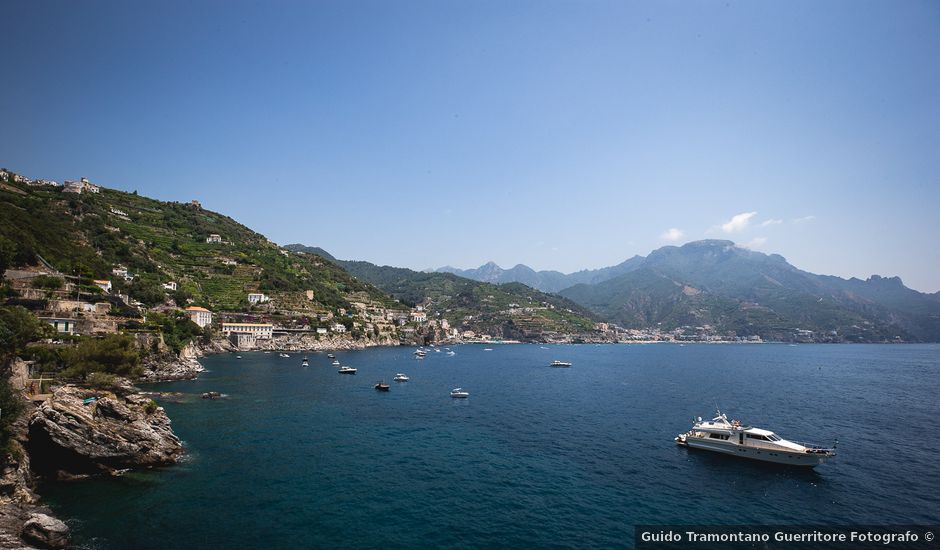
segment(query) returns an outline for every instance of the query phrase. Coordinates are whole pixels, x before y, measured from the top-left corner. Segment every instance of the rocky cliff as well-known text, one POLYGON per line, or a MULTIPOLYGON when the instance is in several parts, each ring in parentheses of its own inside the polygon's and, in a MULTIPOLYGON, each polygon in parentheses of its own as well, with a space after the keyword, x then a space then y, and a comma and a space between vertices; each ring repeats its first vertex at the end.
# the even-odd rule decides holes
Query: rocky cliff
POLYGON ((38 472, 64 478, 102 473, 115 474, 127 469, 147 468, 175 463, 183 452, 181 442, 172 431, 169 419, 161 407, 129 386, 113 391, 97 391, 68 386, 56 388, 51 398, 36 410, 29 421, 27 448, 33 460, 33 469, 38 472))

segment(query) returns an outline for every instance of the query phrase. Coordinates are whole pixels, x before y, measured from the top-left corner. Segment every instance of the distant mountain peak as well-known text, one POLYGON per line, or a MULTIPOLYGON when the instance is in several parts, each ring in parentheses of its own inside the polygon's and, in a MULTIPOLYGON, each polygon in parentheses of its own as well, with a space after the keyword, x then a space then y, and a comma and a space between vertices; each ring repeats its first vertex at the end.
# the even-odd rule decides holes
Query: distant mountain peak
POLYGON ((708 247, 713 248, 719 248, 736 247, 736 245, 733 241, 721 239, 702 239, 704 240, 693 241, 683 244, 680 248, 686 249, 697 248, 704 248, 708 247))
POLYGON ((891 286, 904 287, 903 282, 899 276, 888 277, 884 277, 876 274, 873 274, 868 278, 866 282, 874 284, 878 284, 886 286, 891 286))

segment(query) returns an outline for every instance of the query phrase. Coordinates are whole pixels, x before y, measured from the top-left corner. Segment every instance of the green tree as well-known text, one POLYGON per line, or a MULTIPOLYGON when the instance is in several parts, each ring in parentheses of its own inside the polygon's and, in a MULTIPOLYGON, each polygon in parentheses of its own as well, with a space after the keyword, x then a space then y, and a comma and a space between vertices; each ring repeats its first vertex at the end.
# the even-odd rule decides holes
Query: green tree
POLYGON ((78 345, 63 352, 63 357, 66 367, 62 374, 68 377, 80 377, 84 382, 91 373, 97 372, 134 377, 140 375, 140 356, 134 341, 130 336, 118 334, 113 334, 100 338, 85 338, 78 345))
POLYGON ((0 235, 0 280, 2 280, 4 273, 11 265, 16 252, 16 247, 14 242, 0 235))
POLYGON ((0 363, 4 363, 10 359, 30 342, 44 338, 51 337, 54 333, 54 329, 49 325, 41 321, 26 309, 19 306, 0 307, 0 363))
POLYGON ((0 440, 5 448, 11 434, 10 426, 15 422, 22 412, 24 408, 23 399, 11 386, 8 378, 5 376, 0 379, 0 440))

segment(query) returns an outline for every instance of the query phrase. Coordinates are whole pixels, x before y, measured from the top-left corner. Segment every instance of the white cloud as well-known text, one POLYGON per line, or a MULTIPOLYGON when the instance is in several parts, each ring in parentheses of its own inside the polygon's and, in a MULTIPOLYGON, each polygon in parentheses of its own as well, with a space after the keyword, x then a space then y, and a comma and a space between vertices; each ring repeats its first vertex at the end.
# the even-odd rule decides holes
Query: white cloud
POLYGON ((744 248, 753 249, 762 247, 766 243, 768 239, 765 237, 755 237, 749 241, 740 245, 744 248))
POLYGON ((680 229, 676 228, 671 228, 666 231, 660 235, 660 239, 672 242, 678 241, 684 236, 684 232, 680 229))
POLYGON ((768 219, 761 223, 759 227, 768 227, 774 225, 778 225, 783 223, 783 220, 779 219, 768 219))
POLYGON ((796 224, 800 224, 812 221, 816 218, 814 215, 810 215, 802 217, 795 219, 794 219, 792 223, 796 224))
POLYGON ((734 216, 727 222, 721 225, 721 229, 726 233, 731 233, 743 231, 749 224, 751 219, 758 213, 756 212, 748 212, 746 213, 741 213, 734 216))

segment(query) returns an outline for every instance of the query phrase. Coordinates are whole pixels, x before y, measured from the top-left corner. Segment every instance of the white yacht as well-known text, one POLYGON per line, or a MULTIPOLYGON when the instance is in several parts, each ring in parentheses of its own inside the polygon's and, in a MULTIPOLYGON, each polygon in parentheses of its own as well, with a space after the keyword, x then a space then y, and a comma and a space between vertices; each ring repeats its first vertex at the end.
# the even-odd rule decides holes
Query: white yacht
POLYGON ((340 361, 335 359, 331 362, 332 366, 337 366, 337 367, 341 365, 340 361))
POLYGON ((305 367, 309 366, 308 358, 305 355, 302 361, 302 366, 305 367))
POLYGON ((397 373, 393 380, 397 382, 406 382, 410 380, 408 376, 403 373, 397 373))
POLYGON ((357 373, 357 369, 348 366, 344 366, 337 370, 341 374, 350 374, 354 375, 357 373))
POLYGON ((563 368, 568 368, 572 366, 572 362, 565 362, 558 360, 556 360, 549 364, 550 367, 563 368))
POLYGON ((451 390, 450 395, 453 398, 465 398, 469 397, 469 393, 461 388, 458 387, 451 390))
POLYGON ((676 437, 675 441, 679 445, 763 461, 796 466, 815 467, 835 456, 835 446, 828 448, 783 439, 771 431, 759 428, 743 425, 737 420, 729 421, 726 415, 719 410, 716 417, 710 420, 703 420, 700 416, 695 421, 691 430, 676 437))

